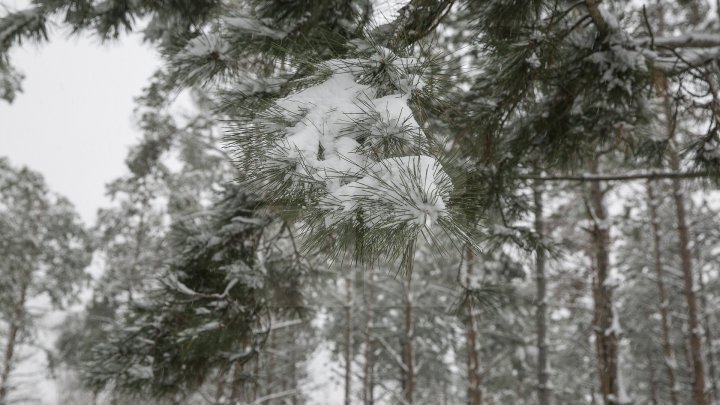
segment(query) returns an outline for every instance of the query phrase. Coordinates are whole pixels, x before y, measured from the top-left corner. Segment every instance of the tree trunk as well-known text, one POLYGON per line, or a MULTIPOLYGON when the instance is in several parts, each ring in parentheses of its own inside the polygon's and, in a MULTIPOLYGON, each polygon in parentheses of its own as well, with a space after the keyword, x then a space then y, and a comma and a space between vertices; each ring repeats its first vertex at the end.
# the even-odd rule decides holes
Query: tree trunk
POLYGON ((345 386, 344 401, 345 405, 351 405, 351 379, 352 349, 352 308, 353 304, 352 283, 353 270, 348 270, 345 282, 346 286, 346 301, 345 310, 346 314, 345 349, 344 357, 345 363, 345 386))
POLYGON ((3 361, 3 368, 0 377, 0 405, 5 405, 10 390, 9 381, 10 374, 12 370, 18 336, 21 330, 23 319, 25 315, 25 307, 27 291, 29 283, 25 281, 20 287, 20 295, 15 304, 9 330, 3 361))
MULTIPOLYGON (((707 302, 705 294, 705 284, 702 266, 698 265, 698 279, 701 311, 703 318, 703 326, 707 344, 707 357, 710 386, 712 403, 716 403, 718 399, 717 375, 714 358, 714 352, 712 332, 710 325, 710 317, 707 310, 707 302)), ((698 257, 698 263, 701 263, 701 257, 698 257)), ((700 255, 700 250, 698 249, 698 255, 700 255)))
POLYGON ((697 25, 701 23, 704 16, 703 15, 701 9, 701 4, 700 0, 693 0, 689 2, 689 10, 690 24, 697 25))
MULTIPOLYGON (((594 303, 593 326, 595 337, 595 345, 600 386, 600 392, 604 405, 609 405, 614 402, 613 398, 618 399, 618 337, 613 326, 613 313, 612 286, 607 285, 606 281, 610 271, 609 256, 609 229, 608 216, 604 200, 604 194, 600 182, 594 180, 590 185, 590 206, 588 210, 593 224, 591 229, 594 274, 593 281, 593 295, 594 303)), ((591 167, 592 173, 598 173, 598 161, 593 161, 591 167)))
MULTIPOLYGON (((680 180, 675 178, 671 180, 673 197, 676 209, 677 227, 681 265, 681 270, 683 274, 684 294, 687 303, 689 332, 690 336, 690 353, 692 361, 693 378, 692 389, 694 402, 698 405, 707 405, 704 393, 705 388, 703 355, 698 316, 697 300, 694 288, 692 259, 689 244, 689 233, 687 225, 685 203, 680 180)), ((655 81, 656 92, 662 97, 667 137, 669 144, 670 167, 674 172, 678 172, 680 168, 680 161, 675 140, 675 115, 668 92, 668 86, 666 78, 660 73, 660 79, 655 81)))
POLYGON ((243 367, 240 361, 235 363, 233 369, 233 373, 231 389, 229 400, 229 404, 235 404, 239 402, 241 398, 243 382, 242 379, 242 375, 243 367))
POLYGON ((274 389, 273 385, 275 381, 274 369, 275 367, 274 362, 274 358, 276 351, 276 335, 277 331, 271 330, 269 338, 269 350, 267 350, 267 363, 265 368, 266 376, 266 384, 265 395, 269 395, 273 394, 274 389))
POLYGON ((364 405, 373 405, 374 401, 374 391, 373 387, 374 383, 373 371, 374 367, 374 344, 373 337, 374 307, 374 271, 372 266, 365 272, 368 280, 366 284, 366 313, 364 366, 363 375, 363 401, 364 405))
POLYGON ((682 324, 682 330, 681 328, 683 338, 682 345, 684 359, 685 365, 685 370, 690 374, 692 374, 692 370, 693 368, 692 363, 692 359, 690 347, 690 340, 688 323, 685 317, 682 324))
POLYGON ((670 325, 668 311, 669 304, 664 279, 664 275, 661 252, 661 231, 657 211, 659 205, 656 198, 652 181, 649 181, 647 187, 648 196, 649 202, 648 202, 653 238, 654 265, 656 276, 656 281, 660 306, 662 343, 665 367, 669 383, 671 404, 678 405, 675 371, 675 366, 676 362, 670 338, 670 325))
POLYGON ((649 367, 650 379, 649 388, 650 392, 649 393, 650 400, 652 405, 659 405, 657 393, 657 383, 655 375, 655 365, 651 357, 648 359, 649 367))
POLYGON ((413 298, 411 290, 411 279, 408 274, 404 287, 404 325, 403 348, 403 359, 405 367, 405 383, 403 389, 404 399, 407 404, 413 404, 414 386, 413 337, 414 339, 413 324, 413 298))
MULTIPOLYGON (((546 310, 547 306, 546 299, 545 258, 544 246, 536 249, 536 322, 537 342, 538 358, 537 362, 538 396, 538 405, 550 405, 550 400, 549 373, 548 368, 547 353, 546 330, 546 310)), ((544 228, 543 213, 542 194, 537 183, 534 188, 535 218, 535 231, 541 243, 544 239, 544 228)))
POLYGON ((225 401, 225 385, 227 377, 226 374, 229 370, 226 368, 219 372, 216 385, 215 404, 223 404, 225 401))
POLYGON ((291 354, 290 377, 290 389, 295 390, 295 392, 291 398, 291 405, 296 405, 297 403, 299 389, 298 385, 297 366, 298 362, 297 355, 297 350, 291 350, 291 354))
MULTIPOLYGON (((689 233, 687 225, 685 204, 684 197, 679 179, 673 179, 671 182, 676 211, 678 239, 681 262, 681 269, 683 274, 684 292, 687 303, 690 346, 693 370, 693 400, 698 405, 706 405, 704 370, 702 344, 698 316, 697 299, 694 287, 694 283, 692 259, 689 244, 689 233)), ((679 157, 674 143, 670 151, 671 170, 679 171, 679 157)))
MULTIPOLYGON (((482 405, 482 392, 481 387, 482 377, 480 373, 479 358, 479 351, 477 347, 477 330, 472 302, 469 298, 465 303, 466 309, 466 335, 468 355, 467 364, 468 380, 467 397, 468 405, 482 405)), ((466 250, 466 271, 465 278, 466 287, 470 289, 473 285, 472 277, 476 258, 474 253, 469 246, 466 250)))
POLYGON ((251 399, 253 403, 258 399, 260 392, 260 385, 259 381, 260 371, 260 352, 261 351, 257 350, 254 360, 253 375, 253 387, 251 399))

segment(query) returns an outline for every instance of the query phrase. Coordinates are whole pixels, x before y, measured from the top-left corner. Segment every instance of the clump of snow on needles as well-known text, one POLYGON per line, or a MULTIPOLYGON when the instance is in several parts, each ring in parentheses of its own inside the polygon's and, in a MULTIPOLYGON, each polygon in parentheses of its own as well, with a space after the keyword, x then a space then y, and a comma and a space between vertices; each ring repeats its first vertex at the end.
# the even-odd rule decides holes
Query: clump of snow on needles
POLYGON ((436 159, 428 156, 408 156, 403 157, 384 159, 373 166, 363 178, 345 185, 332 192, 325 201, 327 205, 337 207, 337 214, 326 219, 327 224, 353 213, 357 207, 369 208, 374 215, 366 219, 367 226, 391 227, 403 223, 413 223, 420 226, 431 227, 441 217, 448 215, 445 201, 448 197, 451 182, 436 159))
POLYGON ((349 116, 363 112, 355 101, 370 87, 356 83, 353 76, 348 73, 332 75, 328 80, 279 101, 276 105, 288 119, 303 115, 302 119, 293 126, 287 129, 288 135, 277 146, 272 155, 293 163, 303 162, 298 166, 298 170, 306 170, 306 174, 316 177, 321 180, 329 173, 356 174, 365 166, 365 159, 355 151, 359 145, 357 141, 343 132, 351 123, 349 116), (320 147, 323 151, 321 159, 320 147))
POLYGON ((360 70, 347 61, 332 61, 326 65, 333 71, 324 81, 277 101, 275 107, 278 113, 291 124, 269 152, 270 164, 276 167, 287 167, 294 171, 300 181, 311 180, 325 185, 326 195, 321 201, 320 208, 330 212, 326 219, 327 227, 341 220, 353 220, 358 208, 365 213, 366 226, 393 227, 404 223, 429 228, 447 213, 447 202, 451 188, 451 182, 438 161, 431 156, 417 155, 383 158, 383 153, 373 150, 387 144, 420 146, 425 136, 409 105, 410 91, 375 97, 375 89, 355 79, 360 70))

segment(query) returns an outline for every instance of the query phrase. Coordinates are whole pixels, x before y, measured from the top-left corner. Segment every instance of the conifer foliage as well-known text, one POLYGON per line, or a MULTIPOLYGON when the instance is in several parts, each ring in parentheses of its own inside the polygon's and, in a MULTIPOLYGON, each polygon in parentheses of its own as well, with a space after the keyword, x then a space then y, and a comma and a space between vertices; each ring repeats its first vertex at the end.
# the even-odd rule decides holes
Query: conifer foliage
MULTIPOLYGON (((96 231, 105 269, 83 321, 89 331, 62 336, 67 361, 93 393, 116 400, 132 394, 192 403, 213 396, 215 403, 298 401, 312 396, 300 379, 304 359, 329 352, 342 367, 344 403, 496 403, 717 403, 716 340, 719 274, 711 269, 720 239, 709 223, 720 208, 711 202, 699 207, 695 202, 715 192, 687 179, 703 178, 703 186, 715 185, 718 172, 720 5, 706 1, 408 0, 404 1, 344 0, 144 1, 34 0, 29 8, 0 16, 0 97, 10 102, 21 92, 21 74, 10 65, 9 49, 30 41, 46 41, 53 23, 109 41, 136 30, 157 47, 165 62, 138 101, 138 125, 144 136, 127 158, 129 175, 109 185, 118 206, 101 211, 96 231), (177 94, 190 94, 197 112, 180 123, 170 111, 177 94), (93 349, 79 356, 72 336, 88 340, 93 349), (100 324, 89 317, 100 311, 110 319, 100 324)), ((0 162, 1 193, 21 201, 12 177, 20 173, 0 162)), ((0 239, 0 247, 12 257, 22 244, 14 239, 16 222, 3 219, 9 237, 0 239)), ((63 224, 80 234, 67 214, 63 224)))

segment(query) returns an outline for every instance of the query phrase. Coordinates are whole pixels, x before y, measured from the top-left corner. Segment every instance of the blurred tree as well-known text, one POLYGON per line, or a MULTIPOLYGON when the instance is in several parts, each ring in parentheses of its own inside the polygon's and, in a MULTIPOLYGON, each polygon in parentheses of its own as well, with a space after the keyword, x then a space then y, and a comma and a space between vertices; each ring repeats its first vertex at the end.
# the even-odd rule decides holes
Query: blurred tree
POLYGON ((32 338, 33 316, 28 307, 31 301, 42 297, 48 299, 54 307, 62 307, 75 300, 77 294, 88 278, 85 269, 90 263, 92 251, 89 238, 74 209, 68 200, 49 191, 40 175, 25 168, 16 169, 3 157, 0 161, 0 258, 0 269, 2 288, 0 303, 0 320, 7 328, 4 337, 0 375, 0 404, 8 403, 12 386, 11 374, 16 363, 20 346, 32 338))

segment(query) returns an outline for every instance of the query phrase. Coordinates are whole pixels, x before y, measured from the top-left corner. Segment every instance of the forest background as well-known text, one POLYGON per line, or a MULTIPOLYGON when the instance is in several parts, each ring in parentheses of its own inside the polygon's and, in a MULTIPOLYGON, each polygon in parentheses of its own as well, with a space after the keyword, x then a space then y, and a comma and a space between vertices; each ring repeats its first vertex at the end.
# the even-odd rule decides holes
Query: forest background
MULTIPOLYGON (((49 191, 39 176, 18 166, 25 158, 2 160, 3 348, 0 402, 53 401, 35 388, 38 379, 53 379, 60 403, 132 403, 140 398, 165 403, 602 403, 713 403, 717 401, 717 195, 714 191, 718 165, 717 101, 718 9, 711 2, 529 2, 417 0, 406 6, 365 2, 252 2, 255 8, 225 8, 222 2, 184 3, 166 9, 154 3, 37 1, 35 10, 2 17, 2 97, 21 106, 36 66, 28 68, 25 95, 15 68, 28 41, 45 41, 45 13, 69 27, 110 39, 147 22, 145 37, 162 51, 147 66, 160 67, 134 104, 134 129, 142 134, 125 158, 126 170, 112 172, 92 143, 119 153, 122 122, 103 120, 97 108, 64 112, 41 119, 36 102, 26 114, 14 114, 15 104, 2 106, 2 146, 37 152, 41 167, 59 156, 73 164, 68 148, 90 159, 71 178, 104 181, 104 169, 116 177, 106 188, 109 199, 93 218, 86 197, 76 199, 86 223, 82 224, 67 201, 49 191), (76 148, 56 133, 67 116, 95 132, 76 148), (17 140, 37 123, 46 123, 42 144, 50 146, 49 157, 17 140), (324 123, 335 138, 325 139, 324 123)), ((89 72, 115 87, 126 88, 138 76, 116 62, 89 72)), ((90 92, 77 99, 118 109, 129 106, 90 92)), ((51 189, 78 195, 76 185, 62 186, 56 171, 47 171, 51 189)), ((70 77, 83 71, 75 67, 53 74, 70 77)), ((72 50, 64 48, 61 57, 72 60, 72 50)))

